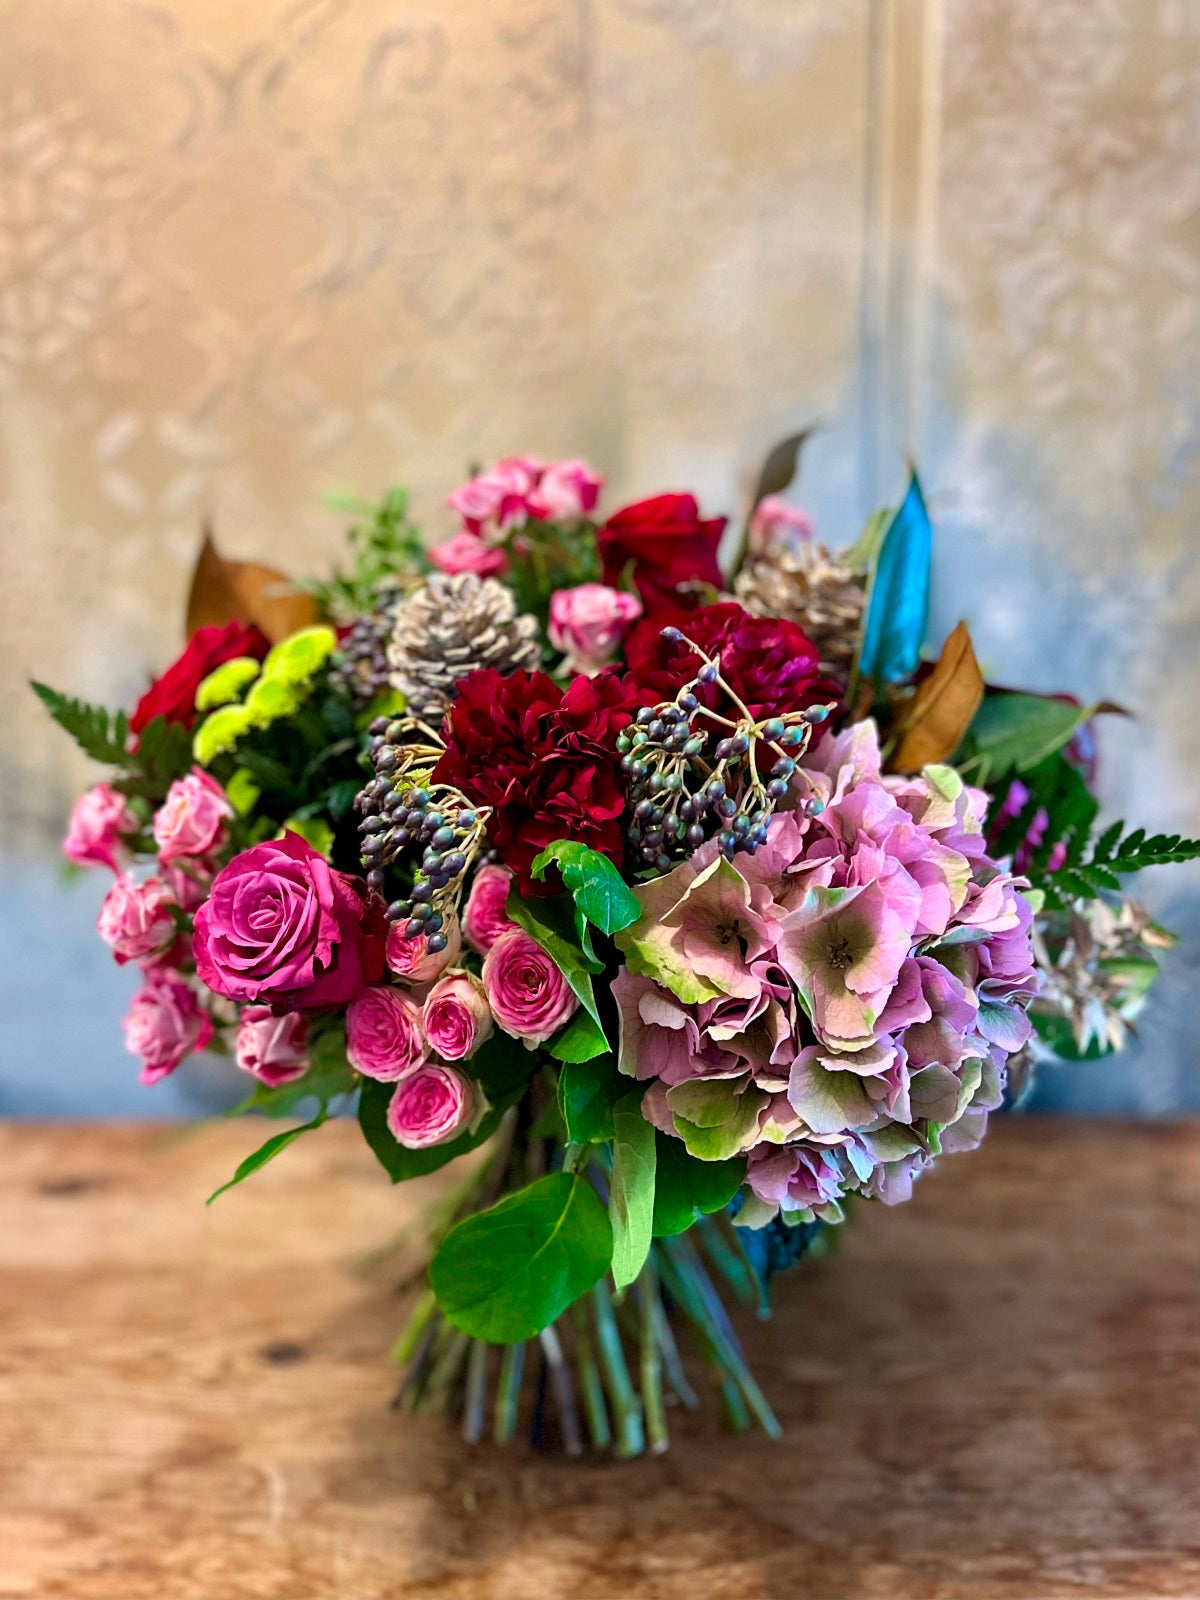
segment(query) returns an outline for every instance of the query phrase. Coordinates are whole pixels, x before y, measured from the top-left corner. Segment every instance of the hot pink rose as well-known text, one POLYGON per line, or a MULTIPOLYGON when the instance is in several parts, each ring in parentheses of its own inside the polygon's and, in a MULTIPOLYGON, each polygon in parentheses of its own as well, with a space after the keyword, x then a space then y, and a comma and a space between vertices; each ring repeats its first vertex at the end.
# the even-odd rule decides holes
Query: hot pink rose
POLYGON ((476 534, 464 529, 452 538, 432 547, 428 552, 431 563, 441 571, 451 574, 471 571, 482 578, 502 573, 509 563, 503 550, 488 545, 476 534))
POLYGON ((244 1008, 240 1015, 235 1048, 235 1059, 239 1068, 252 1074, 264 1084, 273 1087, 291 1082, 303 1076, 310 1066, 307 1051, 309 1023, 303 1014, 294 1012, 278 1017, 265 1005, 252 1005, 244 1008))
POLYGON ((122 835, 138 833, 138 822, 125 797, 106 783, 98 783, 79 798, 72 811, 66 836, 63 842, 63 851, 69 859, 79 865, 107 865, 115 871, 129 858, 130 852, 122 840, 122 835))
POLYGON ((486 956, 482 971, 483 985, 495 1020, 504 1031, 532 1046, 544 1043, 574 1014, 580 1003, 562 972, 549 954, 521 929, 515 928, 497 938, 486 956))
POLYGON ((552 464, 546 468, 527 502, 531 515, 543 521, 562 522, 577 520, 594 510, 604 480, 585 462, 577 458, 552 464))
POLYGON ((101 937, 110 947, 120 965, 132 960, 147 960, 163 954, 175 941, 177 926, 172 912, 176 903, 167 886, 155 877, 139 883, 128 873, 118 875, 103 902, 97 920, 97 927, 101 937))
POLYGON ((412 1071, 426 1059, 426 1046, 421 1026, 421 1009, 412 998, 393 987, 380 985, 364 989, 351 1003, 346 1014, 347 1055, 352 1067, 365 1075, 381 1081, 396 1081, 412 1071))
POLYGON ((469 945, 481 956, 485 956, 501 934, 516 926, 507 915, 506 906, 513 875, 509 869, 498 864, 487 864, 478 869, 474 877, 463 917, 462 930, 469 945))
POLYGON ((573 588, 555 591, 550 600, 548 635, 552 645, 567 657, 563 667, 568 671, 593 676, 614 659, 626 631, 643 612, 638 596, 598 583, 586 583, 573 588))
POLYGON ((812 522, 806 513, 792 506, 780 496, 771 495, 763 498, 754 510, 749 529, 749 546, 752 552, 761 553, 771 546, 781 544, 792 549, 812 540, 814 533, 812 522))
POLYGON ((160 861, 168 863, 181 859, 204 856, 217 849, 224 841, 226 823, 235 813, 221 785, 199 767, 194 767, 191 772, 171 784, 164 802, 155 814, 152 826, 160 861))
POLYGON ((148 974, 146 982, 134 997, 123 1025, 127 1048, 142 1060, 141 1082, 150 1086, 168 1075, 190 1054, 203 1049, 213 1035, 213 1024, 192 990, 177 972, 156 971, 148 974))
POLYGON ((420 934, 410 938, 405 933, 406 923, 390 924, 386 944, 386 964, 391 972, 409 986, 419 988, 432 983, 457 961, 462 948, 462 930, 457 916, 451 913, 446 917, 442 931, 447 940, 446 948, 438 952, 428 952, 428 935, 420 934))
POLYGON ((193 949, 200 978, 214 992, 239 1001, 265 1000, 278 1012, 344 1006, 367 985, 382 977, 386 928, 383 903, 358 879, 332 869, 323 856, 295 833, 241 851, 214 879, 209 900, 196 912, 193 949))
POLYGON ((439 980, 426 996, 422 1016, 424 1033, 433 1051, 446 1061, 468 1060, 493 1031, 492 1016, 482 984, 478 979, 465 972, 455 972, 439 980))
POLYGON ((463 1131, 470 1122, 476 1103, 476 1091, 470 1079, 454 1067, 428 1062, 410 1074, 398 1084, 387 1111, 387 1125, 399 1143, 407 1148, 421 1149, 446 1143, 463 1131))

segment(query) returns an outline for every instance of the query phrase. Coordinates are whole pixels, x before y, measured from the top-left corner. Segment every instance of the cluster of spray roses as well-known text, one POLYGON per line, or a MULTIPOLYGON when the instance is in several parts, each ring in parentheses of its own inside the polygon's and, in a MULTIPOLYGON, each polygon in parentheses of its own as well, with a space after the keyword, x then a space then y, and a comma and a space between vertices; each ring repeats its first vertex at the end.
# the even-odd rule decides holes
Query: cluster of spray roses
POLYGON ((643 917, 618 937, 627 959, 612 988, 621 1014, 621 1070, 648 1084, 642 1113, 703 1160, 749 1155, 742 1222, 763 1223, 780 1210, 794 1220, 837 1220, 843 1196, 858 1192, 892 1203, 908 1198, 914 1176, 941 1151, 973 1148, 1001 1100, 1006 1059, 1030 1037, 1025 1005, 1037 990, 1029 934, 1033 912, 1016 879, 986 856, 982 829, 987 800, 948 768, 931 768, 914 780, 882 775, 875 726, 866 721, 819 745, 795 777, 797 809, 776 816, 766 845, 752 858, 721 859, 710 844, 673 872, 637 889, 643 917))

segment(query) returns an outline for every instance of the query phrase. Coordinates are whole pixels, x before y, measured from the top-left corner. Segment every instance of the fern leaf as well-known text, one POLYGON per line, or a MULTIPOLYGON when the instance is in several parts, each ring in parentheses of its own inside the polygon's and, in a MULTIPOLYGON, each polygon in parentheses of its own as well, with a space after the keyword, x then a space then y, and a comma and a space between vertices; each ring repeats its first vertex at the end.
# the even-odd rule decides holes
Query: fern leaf
POLYGON ((112 765, 124 765, 129 758, 127 750, 128 722, 124 712, 109 713, 107 709, 64 695, 40 682, 31 681, 31 686, 53 718, 76 742, 86 755, 97 761, 112 765))

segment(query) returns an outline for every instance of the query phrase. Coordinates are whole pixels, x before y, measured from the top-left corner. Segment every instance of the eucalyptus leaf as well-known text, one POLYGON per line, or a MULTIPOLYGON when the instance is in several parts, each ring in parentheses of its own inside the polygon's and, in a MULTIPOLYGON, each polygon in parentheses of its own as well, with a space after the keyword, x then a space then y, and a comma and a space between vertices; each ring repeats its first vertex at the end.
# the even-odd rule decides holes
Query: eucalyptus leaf
POLYGON ((682 1233, 692 1226, 699 1216, 719 1211, 732 1199, 744 1180, 747 1167, 746 1157, 740 1156, 721 1161, 701 1161, 690 1155, 681 1140, 659 1131, 656 1135, 657 1158, 653 1215, 653 1232, 656 1237, 682 1233))
POLYGON ((611 1054, 579 1062, 566 1062, 559 1076, 557 1100, 569 1140, 574 1143, 585 1144, 610 1140, 614 1135, 612 1109, 615 1101, 627 1092, 628 1080, 619 1073, 611 1054))
POLYGON ((614 1238, 608 1214, 587 1179, 560 1171, 541 1178, 482 1213, 465 1218, 446 1234, 429 1267, 430 1285, 446 1318, 455 1326, 472 1337, 503 1345, 535 1337, 600 1280, 611 1264, 614 1238))
POLYGON ((642 1115, 641 1104, 644 1090, 640 1088, 622 1095, 613 1106, 613 1161, 610 1185, 609 1213, 613 1235, 612 1267, 614 1284, 619 1292, 635 1280, 647 1258, 653 1234, 656 1154, 654 1128, 642 1115))

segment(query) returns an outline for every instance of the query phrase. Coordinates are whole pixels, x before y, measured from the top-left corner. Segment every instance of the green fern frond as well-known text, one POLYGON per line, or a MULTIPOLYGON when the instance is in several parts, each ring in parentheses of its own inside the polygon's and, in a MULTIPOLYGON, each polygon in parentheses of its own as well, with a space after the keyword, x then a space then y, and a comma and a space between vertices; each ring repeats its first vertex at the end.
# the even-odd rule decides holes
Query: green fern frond
POLYGON ((97 761, 112 765, 123 765, 130 759, 126 745, 129 730, 127 716, 121 711, 112 714, 106 709, 62 694, 39 681, 31 681, 31 686, 53 718, 76 742, 86 755, 97 761))

